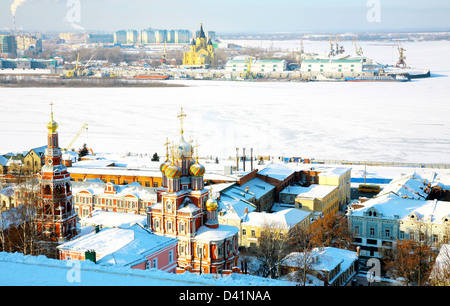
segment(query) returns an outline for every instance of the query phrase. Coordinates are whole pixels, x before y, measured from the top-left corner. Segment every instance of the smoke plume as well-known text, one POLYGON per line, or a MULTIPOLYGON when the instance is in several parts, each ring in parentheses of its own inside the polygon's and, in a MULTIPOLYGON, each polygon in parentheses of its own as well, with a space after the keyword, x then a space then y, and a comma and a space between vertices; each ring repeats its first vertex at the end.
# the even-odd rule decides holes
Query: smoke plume
POLYGON ((21 5, 27 1, 28 0, 14 0, 14 1, 11 5, 11 11, 13 16, 15 16, 17 8, 21 6, 21 5))

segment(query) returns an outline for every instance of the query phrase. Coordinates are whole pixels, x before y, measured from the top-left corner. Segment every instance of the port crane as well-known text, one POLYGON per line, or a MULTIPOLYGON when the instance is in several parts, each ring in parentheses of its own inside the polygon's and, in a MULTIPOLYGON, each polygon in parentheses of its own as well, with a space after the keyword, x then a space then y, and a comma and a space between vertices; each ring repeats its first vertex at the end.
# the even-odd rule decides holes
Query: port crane
POLYGON ((91 57, 86 64, 82 65, 80 63, 80 55, 78 52, 77 57, 77 59, 76 64, 74 68, 70 70, 66 73, 66 77, 70 78, 73 77, 79 77, 85 75, 87 74, 84 71, 84 70, 91 61, 93 58, 95 54, 91 56, 91 57))
POLYGON ((396 65, 396 67, 401 68, 406 68, 407 66, 406 61, 405 63, 406 56, 404 55, 404 51, 406 51, 400 44, 398 40, 397 41, 397 48, 399 52, 399 59, 396 65))
POLYGON ((251 71, 251 66, 253 58, 252 54, 249 59, 248 57, 245 58, 246 66, 246 71, 241 73, 241 77, 245 78, 246 79, 252 79, 254 78, 254 74, 251 71))
POLYGON ((353 39, 355 47, 356 54, 359 56, 362 56, 363 55, 363 51, 361 46, 359 45, 358 47, 357 40, 356 36, 354 36, 353 39))

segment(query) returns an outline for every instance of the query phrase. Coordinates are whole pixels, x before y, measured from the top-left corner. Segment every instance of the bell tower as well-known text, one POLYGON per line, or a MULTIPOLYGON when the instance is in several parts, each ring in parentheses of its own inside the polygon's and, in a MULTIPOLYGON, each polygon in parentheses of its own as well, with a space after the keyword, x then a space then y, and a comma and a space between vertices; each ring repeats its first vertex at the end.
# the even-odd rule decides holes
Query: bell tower
POLYGON ((53 103, 51 103, 51 120, 47 125, 48 132, 47 136, 48 144, 45 154, 45 164, 38 173, 39 191, 39 195, 36 209, 35 220, 38 235, 57 242, 63 242, 68 240, 77 235, 77 228, 76 223, 77 215, 72 200, 72 188, 70 180, 70 175, 67 171, 67 169, 62 163, 61 149, 59 147, 58 135, 57 131, 58 125, 53 118, 53 103))

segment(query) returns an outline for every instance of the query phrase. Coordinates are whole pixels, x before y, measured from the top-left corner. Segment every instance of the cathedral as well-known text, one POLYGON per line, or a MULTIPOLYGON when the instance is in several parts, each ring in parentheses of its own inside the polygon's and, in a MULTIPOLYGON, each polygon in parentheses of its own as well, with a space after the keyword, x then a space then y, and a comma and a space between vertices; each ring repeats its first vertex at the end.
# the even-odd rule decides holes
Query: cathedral
POLYGON ((183 61, 183 65, 188 66, 197 66, 207 68, 211 65, 214 59, 215 54, 214 52, 214 48, 212 43, 211 38, 207 38, 203 29, 203 25, 201 23, 199 33, 197 37, 193 39, 190 45, 190 51, 184 52, 183 61))
POLYGON ((178 117, 181 123, 181 134, 178 142, 169 147, 169 142, 166 142, 166 161, 160 167, 163 179, 163 186, 157 189, 157 203, 148 208, 148 227, 156 234, 178 239, 177 251, 178 255, 178 265, 177 272, 181 273, 185 271, 204 273, 219 273, 237 270, 239 254, 238 247, 238 237, 239 231, 237 227, 219 224, 217 213, 218 205, 207 188, 205 188, 203 177, 205 173, 205 167, 198 162, 198 152, 194 158, 194 146, 183 138, 183 120, 186 115, 181 108, 181 112, 178 117))
POLYGON ((47 137, 48 144, 45 153, 45 163, 38 174, 39 192, 37 205, 34 220, 36 225, 38 236, 60 243, 68 240, 77 235, 77 228, 76 223, 77 219, 77 215, 72 202, 72 194, 71 179, 66 167, 62 163, 62 155, 59 146, 58 133, 57 131, 58 125, 53 119, 53 109, 51 115, 51 120, 47 125, 48 132, 47 137))

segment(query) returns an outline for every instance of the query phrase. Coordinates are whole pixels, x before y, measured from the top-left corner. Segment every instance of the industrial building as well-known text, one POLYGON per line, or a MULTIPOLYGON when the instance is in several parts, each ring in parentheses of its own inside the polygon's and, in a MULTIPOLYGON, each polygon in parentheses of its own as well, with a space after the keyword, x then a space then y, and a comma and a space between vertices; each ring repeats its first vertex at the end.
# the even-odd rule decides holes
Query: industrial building
POLYGON ((256 73, 281 72, 286 70, 287 66, 286 60, 280 59, 267 59, 263 60, 261 59, 257 59, 253 57, 249 58, 240 57, 236 57, 227 62, 224 69, 228 72, 247 73, 245 72, 250 71, 256 73))
POLYGON ((58 63, 56 60, 52 59, 48 60, 39 59, 18 58, 14 59, 0 59, 0 69, 26 70, 33 69, 46 69, 55 70, 58 63))
POLYGON ((340 58, 338 59, 330 58, 328 59, 311 59, 303 60, 300 67, 301 72, 312 72, 335 73, 345 73, 350 72, 357 73, 363 71, 363 58, 345 59, 340 58))

